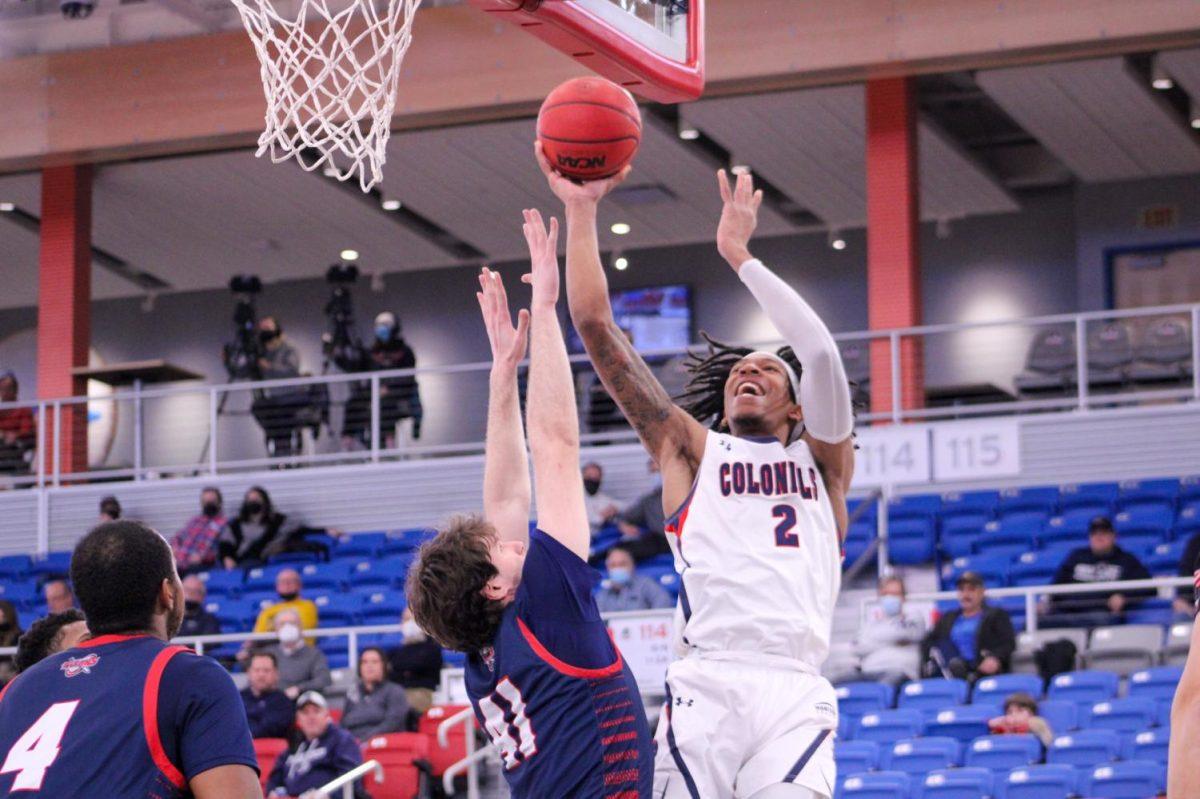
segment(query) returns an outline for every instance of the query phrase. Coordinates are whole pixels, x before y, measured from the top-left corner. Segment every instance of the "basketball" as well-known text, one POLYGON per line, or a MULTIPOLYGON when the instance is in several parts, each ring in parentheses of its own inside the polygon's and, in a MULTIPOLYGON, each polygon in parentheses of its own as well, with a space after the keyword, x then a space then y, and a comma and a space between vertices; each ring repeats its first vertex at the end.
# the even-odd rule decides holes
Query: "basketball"
POLYGON ((538 138, 551 165, 565 176, 582 181, 602 179, 614 175, 632 161, 639 147, 642 129, 640 113, 632 94, 612 81, 597 77, 581 77, 564 82, 549 94, 540 109, 537 125, 538 138))

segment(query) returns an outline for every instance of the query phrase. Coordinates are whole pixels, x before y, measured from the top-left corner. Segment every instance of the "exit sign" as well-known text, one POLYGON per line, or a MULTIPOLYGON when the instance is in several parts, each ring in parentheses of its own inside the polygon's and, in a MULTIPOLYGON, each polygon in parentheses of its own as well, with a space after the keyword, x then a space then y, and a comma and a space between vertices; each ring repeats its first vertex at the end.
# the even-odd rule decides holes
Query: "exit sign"
POLYGON ((1177 224, 1178 210, 1176 206, 1170 205, 1158 205, 1141 208, 1139 212, 1139 227, 1152 230, 1174 228, 1177 224))

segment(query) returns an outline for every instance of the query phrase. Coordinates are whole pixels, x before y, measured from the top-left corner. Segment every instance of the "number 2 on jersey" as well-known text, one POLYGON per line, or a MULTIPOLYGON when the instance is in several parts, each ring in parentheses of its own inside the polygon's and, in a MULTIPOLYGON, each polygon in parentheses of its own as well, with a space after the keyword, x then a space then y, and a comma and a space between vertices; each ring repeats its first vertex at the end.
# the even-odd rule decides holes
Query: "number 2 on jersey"
POLYGON ((797 516, 796 509, 791 505, 781 504, 774 507, 772 511, 773 518, 780 520, 775 529, 776 547, 782 547, 799 548, 799 535, 793 531, 797 523, 797 516))
POLYGON ((13 745, 0 768, 0 775, 17 772, 10 791, 37 791, 41 789, 46 772, 60 753, 62 740, 68 724, 80 703, 80 700, 52 704, 21 736, 13 745))

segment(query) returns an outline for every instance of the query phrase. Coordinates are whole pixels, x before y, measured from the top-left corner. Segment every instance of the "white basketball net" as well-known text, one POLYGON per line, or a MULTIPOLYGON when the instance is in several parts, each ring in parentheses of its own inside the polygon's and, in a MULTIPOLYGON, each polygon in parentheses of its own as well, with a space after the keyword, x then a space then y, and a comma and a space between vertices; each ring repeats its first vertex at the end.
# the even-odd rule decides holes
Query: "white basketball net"
POLYGON ((293 157, 307 170, 321 169, 343 181, 356 175, 364 193, 381 180, 401 64, 411 41, 412 24, 420 0, 290 0, 278 0, 278 6, 296 8, 295 12, 284 17, 274 0, 233 0, 258 53, 266 101, 265 128, 258 142, 258 157, 268 152, 276 164, 293 157))

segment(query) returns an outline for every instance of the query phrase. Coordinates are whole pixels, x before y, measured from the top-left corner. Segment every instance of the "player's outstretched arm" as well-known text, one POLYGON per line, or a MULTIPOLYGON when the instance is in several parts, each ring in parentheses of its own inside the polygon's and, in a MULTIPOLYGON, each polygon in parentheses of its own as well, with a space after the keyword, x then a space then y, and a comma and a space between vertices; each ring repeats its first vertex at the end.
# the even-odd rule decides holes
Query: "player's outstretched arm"
POLYGON ((1200 623, 1193 627, 1190 652, 1179 684, 1174 697, 1171 710, 1167 786, 1167 797, 1200 797, 1200 772, 1192 759, 1200 748, 1200 623))
POLYGON ((189 787, 195 799, 262 799, 263 795, 262 788, 258 777, 250 767, 237 764, 214 767, 197 775, 190 780, 189 787))
POLYGON ((530 446, 537 489, 537 515, 539 528, 585 560, 589 555, 590 535, 579 468, 579 428, 573 379, 557 312, 560 282, 557 254, 558 221, 552 217, 548 231, 538 210, 525 210, 523 231, 530 251, 531 271, 522 280, 532 286, 531 315, 531 356, 527 410, 530 446))
POLYGON ((827 326, 795 290, 750 254, 748 245, 757 224, 757 213, 762 201, 762 192, 754 189, 752 176, 747 173, 738 175, 735 186, 731 186, 724 169, 717 176, 723 207, 717 235, 718 250, 749 289, 781 335, 792 348, 802 365, 798 402, 802 408, 806 439, 828 476, 842 484, 843 490, 848 489, 853 470, 852 449, 853 414, 850 392, 839 350, 827 326))
POLYGON ((523 428, 518 398, 517 368, 525 356, 528 341, 529 311, 521 309, 514 328, 503 282, 498 274, 484 267, 479 275, 480 289, 477 295, 493 356, 493 363, 489 379, 489 401, 485 451, 484 514, 502 540, 527 540, 531 491, 523 428))
POLYGON ((598 201, 625 178, 629 168, 607 180, 576 184, 554 172, 538 145, 536 152, 538 161, 554 193, 564 202, 567 228, 567 295, 572 320, 583 341, 590 359, 606 389, 615 400, 664 475, 664 505, 673 509, 683 501, 703 455, 706 433, 703 427, 675 404, 614 320, 608 294, 608 286, 600 259, 596 222, 598 201))

